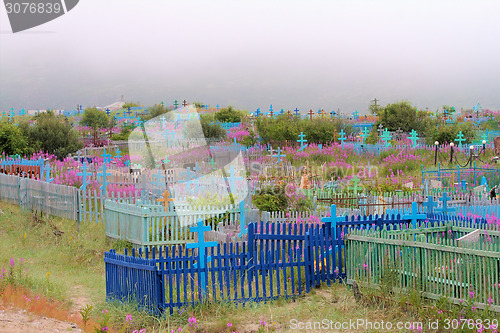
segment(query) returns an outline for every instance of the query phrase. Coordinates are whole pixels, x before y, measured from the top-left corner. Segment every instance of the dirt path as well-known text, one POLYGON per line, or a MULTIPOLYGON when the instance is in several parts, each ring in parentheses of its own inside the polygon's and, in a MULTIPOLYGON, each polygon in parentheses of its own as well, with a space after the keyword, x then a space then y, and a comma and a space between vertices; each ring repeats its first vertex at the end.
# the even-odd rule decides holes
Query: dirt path
POLYGON ((0 332, 18 333, 55 332, 84 332, 78 328, 76 324, 61 321, 51 318, 49 318, 28 313, 24 310, 20 310, 11 308, 3 308, 0 303, 0 332))

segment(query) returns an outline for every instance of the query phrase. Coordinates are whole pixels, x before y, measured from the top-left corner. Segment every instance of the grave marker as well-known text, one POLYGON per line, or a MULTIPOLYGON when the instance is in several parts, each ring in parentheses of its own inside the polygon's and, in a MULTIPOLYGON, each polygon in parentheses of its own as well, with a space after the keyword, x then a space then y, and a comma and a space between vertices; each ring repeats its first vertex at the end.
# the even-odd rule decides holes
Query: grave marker
POLYGON ((306 142, 308 141, 304 139, 305 136, 302 131, 301 134, 299 136, 300 139, 296 141, 299 142, 301 145, 301 149, 300 147, 299 151, 303 151, 303 149, 308 145, 304 145, 305 141, 306 142))
MULTIPOLYGON (((205 255, 205 251, 207 248, 217 246, 217 242, 213 241, 209 242, 205 242, 204 232, 211 231, 211 226, 204 226, 202 220, 198 220, 197 227, 190 227, 190 232, 198 233, 198 243, 190 243, 186 244, 186 248, 191 249, 198 248, 198 264, 199 262, 198 268, 202 269, 206 268, 207 261, 205 255)), ((201 280, 201 284, 200 286, 202 290, 202 296, 205 297, 206 293, 206 286, 205 271, 200 273, 201 280)))

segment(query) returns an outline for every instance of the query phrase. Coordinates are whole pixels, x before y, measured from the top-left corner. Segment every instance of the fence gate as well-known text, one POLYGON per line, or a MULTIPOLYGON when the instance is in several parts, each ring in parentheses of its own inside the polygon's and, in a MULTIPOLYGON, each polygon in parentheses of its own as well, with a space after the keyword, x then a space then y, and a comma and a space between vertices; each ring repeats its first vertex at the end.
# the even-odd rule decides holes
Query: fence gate
POLYGON ((327 223, 322 225, 316 225, 310 229, 306 234, 304 252, 306 283, 306 290, 308 293, 311 287, 319 287, 322 282, 326 282, 328 286, 332 283, 345 277, 343 273, 343 266, 345 266, 345 262, 343 262, 343 240, 334 236, 336 233, 336 228, 327 223))

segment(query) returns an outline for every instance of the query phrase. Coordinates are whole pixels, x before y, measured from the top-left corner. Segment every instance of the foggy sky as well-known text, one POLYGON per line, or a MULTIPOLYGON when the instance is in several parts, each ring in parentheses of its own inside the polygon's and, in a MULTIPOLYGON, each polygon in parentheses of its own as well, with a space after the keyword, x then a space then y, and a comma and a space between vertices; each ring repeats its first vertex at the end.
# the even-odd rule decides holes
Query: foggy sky
POLYGON ((137 101, 147 106, 163 101, 171 105, 174 99, 234 106, 251 111, 259 107, 266 112, 271 103, 275 109, 299 109, 304 113, 310 109, 340 110, 349 114, 356 110, 365 115, 373 98, 379 98, 382 105, 406 99, 419 108, 434 110, 444 104, 471 109, 479 101, 483 108, 500 109, 500 1, 464 1, 418 0, 372 1, 368 0, 332 1, 224 1, 82 0, 75 8, 58 19, 23 32, 12 34, 4 5, 0 11, 0 110, 19 109, 74 109, 77 104, 102 106, 116 102, 123 94, 126 101, 137 101))

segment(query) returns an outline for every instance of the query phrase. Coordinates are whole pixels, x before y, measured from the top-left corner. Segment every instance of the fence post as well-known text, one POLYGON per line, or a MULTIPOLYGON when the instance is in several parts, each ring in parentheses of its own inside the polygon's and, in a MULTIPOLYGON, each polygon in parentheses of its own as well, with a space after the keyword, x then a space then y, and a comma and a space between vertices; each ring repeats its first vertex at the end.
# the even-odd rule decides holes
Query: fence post
POLYGON ((77 232, 79 232, 80 228, 81 217, 80 212, 81 208, 80 197, 80 192, 78 188, 76 191, 76 203, 75 203, 77 208, 76 213, 77 228, 77 232))
MULTIPOLYGON (((255 252, 255 242, 254 244, 255 239, 254 230, 256 223, 249 223, 248 225, 247 246, 248 250, 247 251, 247 267, 251 267, 255 265, 254 250, 255 252)), ((248 280, 249 282, 253 280, 253 270, 249 268, 248 273, 248 280)))
POLYGON ((305 242, 303 250, 304 252, 304 259, 305 277, 306 289, 306 293, 309 293, 311 288, 311 279, 310 268, 312 264, 311 265, 310 250, 311 246, 310 237, 310 231, 307 231, 305 237, 305 242))

